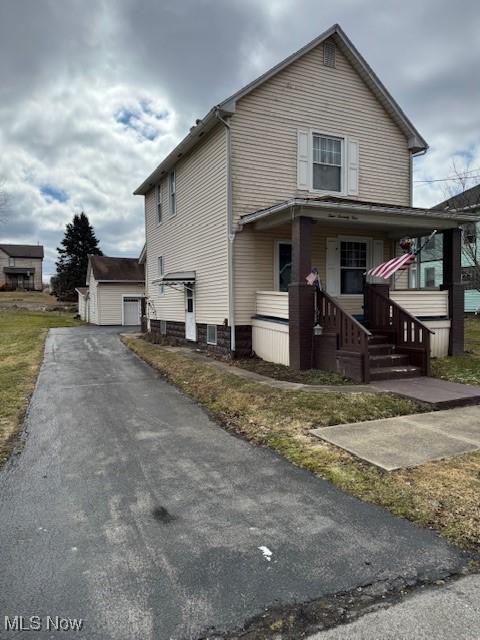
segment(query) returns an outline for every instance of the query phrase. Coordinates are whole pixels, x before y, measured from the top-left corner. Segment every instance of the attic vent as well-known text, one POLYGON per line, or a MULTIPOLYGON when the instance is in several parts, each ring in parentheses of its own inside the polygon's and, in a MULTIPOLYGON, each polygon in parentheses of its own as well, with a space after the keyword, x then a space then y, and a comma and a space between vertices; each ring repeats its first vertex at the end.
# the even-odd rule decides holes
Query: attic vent
POLYGON ((336 48, 333 42, 328 41, 324 43, 323 51, 324 55, 324 66, 335 67, 335 62, 336 48))

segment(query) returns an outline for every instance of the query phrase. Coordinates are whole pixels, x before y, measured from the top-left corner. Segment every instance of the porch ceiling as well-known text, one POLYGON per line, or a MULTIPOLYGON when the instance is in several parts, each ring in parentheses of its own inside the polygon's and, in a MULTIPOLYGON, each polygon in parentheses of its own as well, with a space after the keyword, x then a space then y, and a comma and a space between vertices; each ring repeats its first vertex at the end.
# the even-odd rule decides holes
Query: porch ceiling
POLYGON ((351 234, 357 229, 380 229, 393 239, 399 239, 407 233, 412 236, 426 235, 434 229, 441 231, 459 226, 468 222, 480 221, 480 214, 460 212, 454 213, 417 208, 358 201, 332 197, 321 197, 317 198, 294 198, 265 209, 260 210, 244 216, 240 219, 240 226, 253 224, 258 230, 276 227, 290 221, 299 216, 307 216, 323 225, 342 226, 351 234))

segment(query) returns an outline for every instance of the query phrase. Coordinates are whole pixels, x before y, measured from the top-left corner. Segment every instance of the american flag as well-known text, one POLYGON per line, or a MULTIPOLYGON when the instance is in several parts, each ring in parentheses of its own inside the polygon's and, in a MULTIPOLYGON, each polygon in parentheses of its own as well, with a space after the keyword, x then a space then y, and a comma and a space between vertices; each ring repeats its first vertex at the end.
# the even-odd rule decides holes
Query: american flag
POLYGON ((401 256, 396 257, 373 268, 368 271, 367 275, 384 279, 388 279, 391 275, 400 269, 404 269, 415 261, 416 257, 415 253, 406 253, 401 256))

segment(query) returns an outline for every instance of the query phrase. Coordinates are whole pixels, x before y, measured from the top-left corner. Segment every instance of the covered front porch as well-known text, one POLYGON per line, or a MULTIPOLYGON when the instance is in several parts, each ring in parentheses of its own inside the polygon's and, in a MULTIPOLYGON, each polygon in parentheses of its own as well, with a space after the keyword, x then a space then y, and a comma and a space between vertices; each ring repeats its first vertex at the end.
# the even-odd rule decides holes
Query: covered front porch
POLYGON ((296 199, 243 217, 242 224, 258 235, 282 230, 283 239, 275 242, 274 289, 258 289, 255 294, 255 313, 252 319, 252 348, 259 357, 300 369, 316 368, 341 372, 357 381, 429 374, 431 356, 455 355, 463 352, 463 286, 461 280, 461 224, 472 220, 472 214, 442 212, 353 201, 336 198, 296 199), (387 281, 363 276, 368 269, 397 255, 399 239, 406 236, 423 238, 434 229, 443 235, 443 284, 438 288, 412 289, 406 271, 387 281), (319 289, 304 280, 313 268, 318 269, 321 285, 319 289), (288 227, 290 238, 284 237, 288 227))

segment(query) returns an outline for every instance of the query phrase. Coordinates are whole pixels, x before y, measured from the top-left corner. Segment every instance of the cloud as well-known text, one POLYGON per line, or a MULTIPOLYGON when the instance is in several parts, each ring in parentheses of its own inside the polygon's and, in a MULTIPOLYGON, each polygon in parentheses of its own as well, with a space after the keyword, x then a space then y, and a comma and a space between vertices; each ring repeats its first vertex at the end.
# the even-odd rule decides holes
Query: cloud
POLYGON ((321 2, 315 0, 71 0, 26 0, 0 2, 0 176, 9 195, 9 216, 0 227, 2 241, 42 243, 46 246, 46 273, 53 273, 55 256, 65 225, 76 211, 84 210, 91 218, 105 254, 137 255, 143 243, 143 201, 131 193, 188 130, 196 118, 204 116, 207 110, 334 23, 340 23, 430 144, 430 153, 415 160, 415 204, 429 207, 442 199, 455 182, 424 182, 452 175, 452 160, 461 171, 480 168, 480 85, 478 75, 480 12, 474 0, 464 0, 461 5, 442 0, 385 3, 380 0, 321 2))

